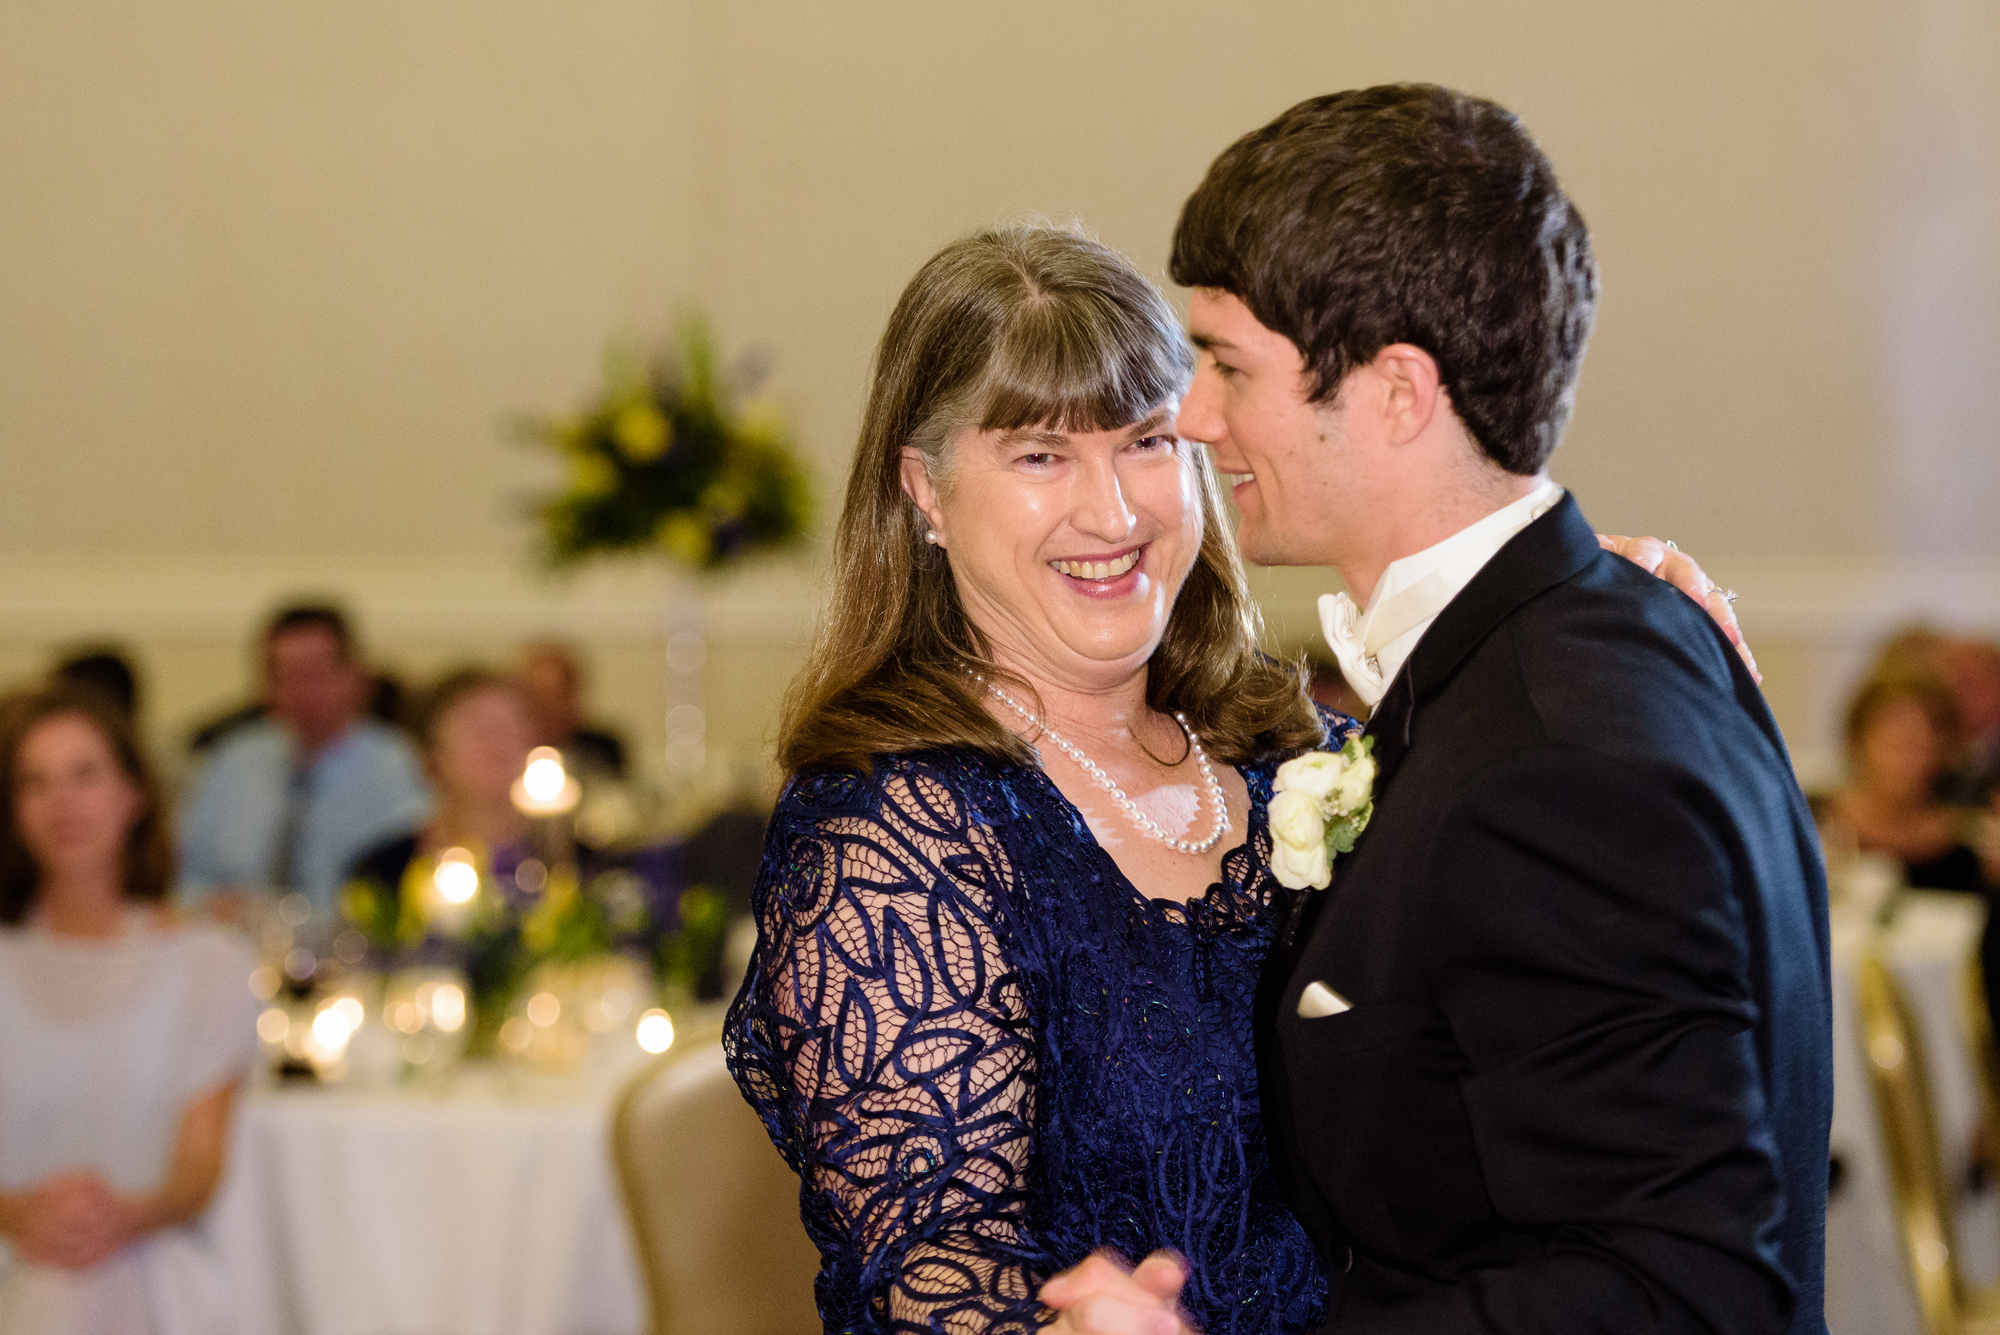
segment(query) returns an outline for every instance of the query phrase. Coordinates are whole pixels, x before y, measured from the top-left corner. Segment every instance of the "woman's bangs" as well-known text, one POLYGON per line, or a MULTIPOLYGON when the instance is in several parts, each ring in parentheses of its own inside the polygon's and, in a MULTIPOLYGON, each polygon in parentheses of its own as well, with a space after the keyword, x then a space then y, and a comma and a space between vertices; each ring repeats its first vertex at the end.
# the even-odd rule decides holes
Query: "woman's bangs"
POLYGON ((1067 308, 1052 301, 1018 321, 1001 339, 973 404, 980 429, 1005 431, 1037 426, 1065 432, 1108 431, 1135 424, 1183 393, 1193 371, 1193 356, 1177 324, 1152 320, 1137 312, 1067 308))

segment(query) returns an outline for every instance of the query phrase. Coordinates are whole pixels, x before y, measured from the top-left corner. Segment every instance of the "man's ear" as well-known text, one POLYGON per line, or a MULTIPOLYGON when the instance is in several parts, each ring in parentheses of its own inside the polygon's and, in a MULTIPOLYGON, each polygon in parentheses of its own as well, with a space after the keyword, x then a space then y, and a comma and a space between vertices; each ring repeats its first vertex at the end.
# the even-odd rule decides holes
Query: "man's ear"
POLYGON ((900 478, 903 491, 924 516, 941 546, 945 543, 946 537, 936 491, 921 451, 913 447, 906 447, 901 451, 900 478))
POLYGON ((1445 395, 1435 358, 1421 348, 1404 342, 1384 346, 1368 365, 1378 383, 1374 386, 1384 437, 1392 444, 1403 444, 1420 436, 1429 426, 1445 395))

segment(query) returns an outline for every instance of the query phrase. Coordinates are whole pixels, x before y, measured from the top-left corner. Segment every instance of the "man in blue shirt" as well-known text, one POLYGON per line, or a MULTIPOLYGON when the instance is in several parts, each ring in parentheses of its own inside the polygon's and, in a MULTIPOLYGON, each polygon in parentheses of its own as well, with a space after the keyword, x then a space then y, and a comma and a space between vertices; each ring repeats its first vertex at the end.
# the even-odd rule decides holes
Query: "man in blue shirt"
POLYGON ((228 732, 196 780, 182 822, 182 897, 228 917, 240 913, 246 894, 261 890, 303 892, 319 915, 333 914, 337 890, 353 860, 374 844, 422 824, 431 802, 415 753, 402 734, 364 715, 369 681, 344 614, 327 606, 297 606, 278 612, 263 635, 262 659, 267 709, 263 717, 228 732))

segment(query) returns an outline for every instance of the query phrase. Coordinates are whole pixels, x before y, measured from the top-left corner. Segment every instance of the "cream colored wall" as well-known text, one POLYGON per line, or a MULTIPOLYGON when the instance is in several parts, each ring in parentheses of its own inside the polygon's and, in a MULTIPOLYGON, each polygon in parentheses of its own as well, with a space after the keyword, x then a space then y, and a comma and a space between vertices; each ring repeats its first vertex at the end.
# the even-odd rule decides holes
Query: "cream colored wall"
MULTIPOLYGON (((1911 611, 2000 628, 2000 427, 2000 86, 1980 53, 2000 49, 1997 11, 1974 0, 1607 4, 890 5, 610 0, 583 8, 498 0, 341 0, 307 7, 204 0, 165 10, 15 0, 0 19, 0 677, 31 671, 60 640, 125 636, 146 656, 162 735, 243 689, 242 635, 271 600, 295 588, 346 593, 385 659, 415 671, 559 627, 593 648, 605 707, 657 753, 664 688, 656 662, 666 580, 630 569, 551 586, 529 572, 521 500, 550 474, 502 432, 514 413, 563 408, 591 388, 606 335, 664 331, 682 297, 700 301, 730 342, 767 341, 830 504, 836 499, 875 338, 900 285, 953 234, 1026 214, 1080 217, 1157 273, 1179 202, 1227 141, 1311 93, 1390 78, 1430 78, 1490 94, 1518 110, 1548 148, 1594 229, 1607 287, 1577 419, 1556 468, 1603 526, 1670 534, 1736 586, 1770 669, 1770 692, 1809 772, 1832 765, 1826 720, 1869 636, 1911 611)), ((711 593, 713 786, 758 754, 813 603, 808 562, 711 593)), ((1262 582, 1282 638, 1303 638, 1323 576, 1282 571, 1262 582)))

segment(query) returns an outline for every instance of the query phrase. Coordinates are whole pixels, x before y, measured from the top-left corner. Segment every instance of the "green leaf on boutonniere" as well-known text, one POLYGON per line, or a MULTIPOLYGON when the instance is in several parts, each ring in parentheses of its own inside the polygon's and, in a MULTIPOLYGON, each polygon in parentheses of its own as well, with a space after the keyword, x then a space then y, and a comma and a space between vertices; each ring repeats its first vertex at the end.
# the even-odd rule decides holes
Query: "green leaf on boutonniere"
POLYGON ((1372 817, 1373 805, 1372 800, 1358 812, 1352 815, 1337 817, 1328 822, 1326 837, 1329 850, 1335 854, 1343 854, 1351 851, 1372 817))

